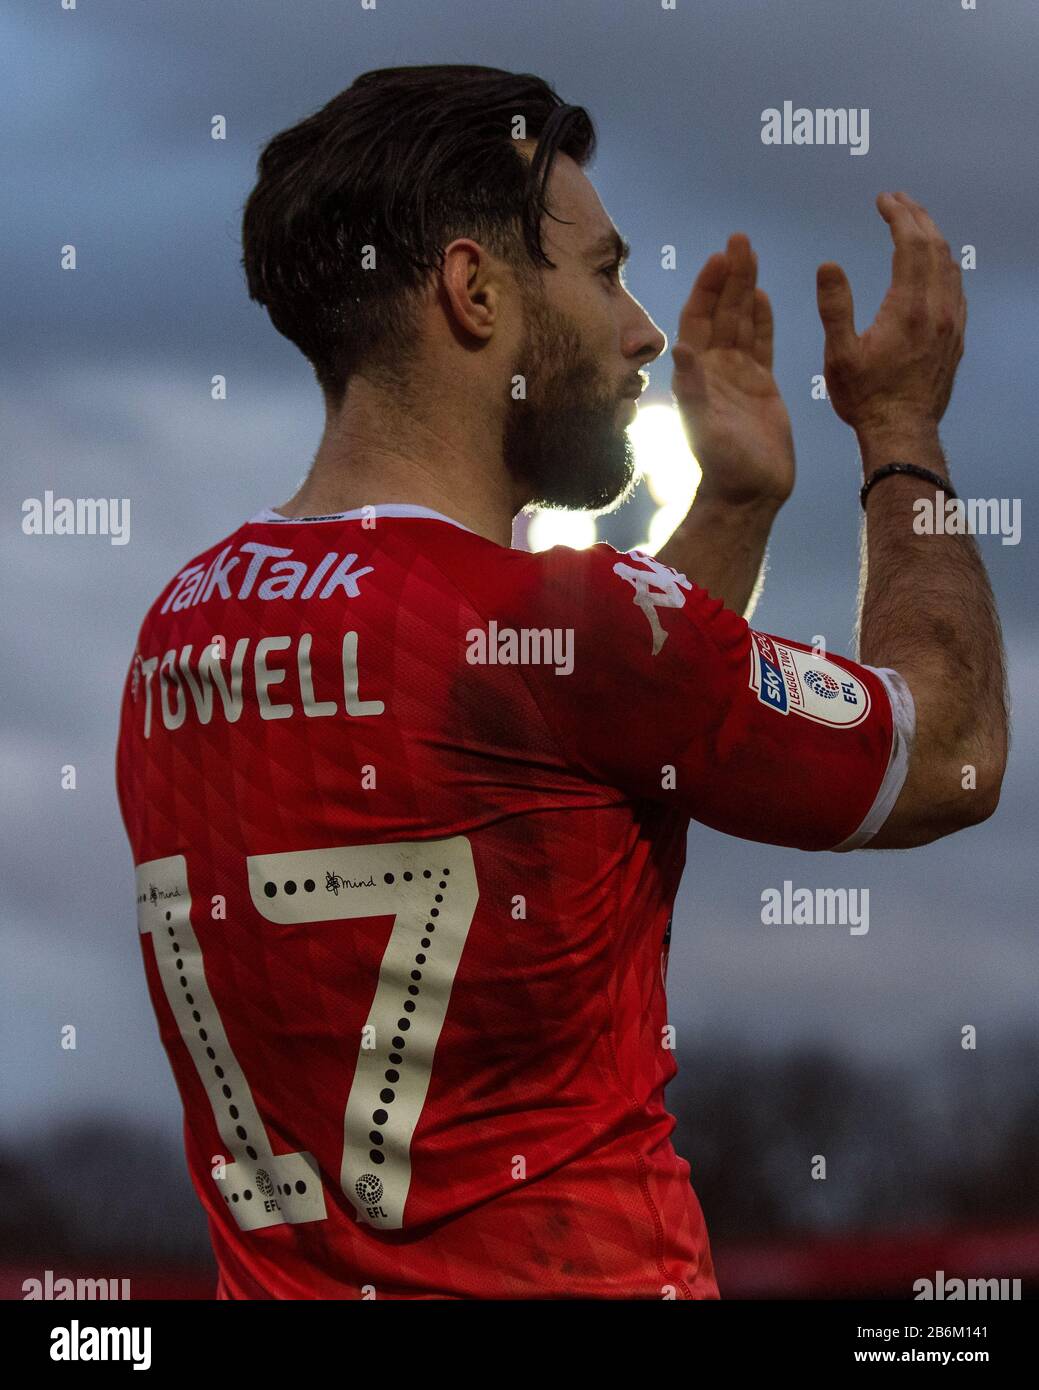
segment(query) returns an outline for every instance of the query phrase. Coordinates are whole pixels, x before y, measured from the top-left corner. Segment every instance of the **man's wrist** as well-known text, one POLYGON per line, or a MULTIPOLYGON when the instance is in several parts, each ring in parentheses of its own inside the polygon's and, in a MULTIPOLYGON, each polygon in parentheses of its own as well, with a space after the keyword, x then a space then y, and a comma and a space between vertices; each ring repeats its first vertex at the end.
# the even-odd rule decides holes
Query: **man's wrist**
POLYGON ((937 422, 921 417, 906 417, 868 422, 855 427, 863 469, 863 475, 867 478, 878 468, 895 461, 915 463, 947 477, 947 469, 941 447, 937 422))
POLYGON ((736 525, 770 529, 785 500, 773 496, 729 497, 712 490, 709 484, 704 479, 698 488, 692 508, 702 520, 710 519, 722 525, 736 525))
POLYGON ((714 495, 701 484, 689 512, 665 543, 655 553, 659 561, 676 569, 734 611, 747 617, 759 592, 762 564, 774 519, 782 504, 779 498, 760 497, 733 499, 714 495))

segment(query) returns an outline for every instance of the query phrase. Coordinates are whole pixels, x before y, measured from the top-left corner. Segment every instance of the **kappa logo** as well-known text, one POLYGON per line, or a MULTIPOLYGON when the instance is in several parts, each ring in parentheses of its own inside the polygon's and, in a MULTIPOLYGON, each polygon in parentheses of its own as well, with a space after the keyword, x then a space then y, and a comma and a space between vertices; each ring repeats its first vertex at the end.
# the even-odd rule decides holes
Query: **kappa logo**
POLYGON ((866 718, 870 707, 870 692, 862 681, 835 663, 791 646, 772 637, 752 630, 750 685, 764 704, 781 714, 796 713, 815 722, 843 728, 854 728, 866 718))
POLYGON ((620 562, 613 565, 614 572, 633 585, 635 592, 633 602, 641 608, 649 623, 653 637, 652 655, 658 655, 668 636, 661 623, 657 611, 657 607, 680 608, 686 603, 683 590, 691 590, 693 586, 685 576, 637 548, 625 553, 648 568, 639 568, 620 562))

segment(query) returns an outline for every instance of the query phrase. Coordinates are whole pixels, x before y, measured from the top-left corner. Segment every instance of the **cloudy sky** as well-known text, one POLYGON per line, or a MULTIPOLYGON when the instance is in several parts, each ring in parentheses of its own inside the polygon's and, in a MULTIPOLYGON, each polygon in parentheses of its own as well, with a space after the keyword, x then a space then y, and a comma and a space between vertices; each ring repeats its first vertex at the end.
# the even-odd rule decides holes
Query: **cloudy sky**
MULTIPOLYGON (((983 827, 915 852, 816 857, 741 843, 693 825, 672 940, 670 986, 682 1064, 720 1028, 767 1049, 807 1035, 854 1054, 913 1059, 957 1043, 964 1022, 978 1026, 980 1043, 1035 1019, 1036 732, 1030 709, 1039 674, 1035 643, 1037 368, 1033 90, 1039 11, 1026 1, 954 0, 679 0, 672 11, 655 0, 441 0, 381 0, 369 11, 356 0, 82 0, 75 10, 15 0, 2 10, 5 204, 2 415, 5 671, 2 1078, 7 1128, 103 1107, 169 1122, 178 1106, 145 988, 135 923, 131 863, 114 795, 113 764, 120 689, 140 621, 151 600, 183 561, 293 490, 321 436, 322 406, 308 366, 243 292, 237 231, 260 145, 372 68, 402 63, 469 62, 537 72, 596 119, 601 150, 590 172, 608 211, 634 247, 627 283, 670 337, 697 268, 736 229, 751 235, 777 318, 777 375, 794 418, 799 484, 773 535, 770 576, 755 626, 850 651, 859 517, 854 438, 809 388, 822 363, 813 274, 820 260, 839 259, 852 278, 860 331, 882 298, 890 270, 889 236, 872 203, 878 190, 903 188, 926 204, 954 248, 974 244, 967 350, 942 434, 961 495, 1022 499, 1020 544, 980 539, 1003 615, 1017 707, 1015 745, 999 813, 983 827), (131 498, 132 541, 22 535, 21 503, 44 493, 131 498), (870 889, 870 931, 761 925, 760 892, 783 883, 870 889), (784 104, 870 109, 870 150, 761 144, 761 112, 784 104), (61 1051, 58 1030, 70 1022, 79 1030, 76 1052, 61 1051), (228 400, 210 401, 210 377, 227 376, 228 400), (677 246, 678 270, 660 270, 659 248, 677 246), (60 790, 60 768, 76 765, 77 790, 60 790), (76 271, 58 268, 63 245, 76 245, 76 271), (227 117, 227 141, 209 138, 213 115, 227 117)), ((668 399, 668 356, 650 368, 650 398, 668 399)), ((622 516, 600 533, 622 548, 639 540, 622 516)))

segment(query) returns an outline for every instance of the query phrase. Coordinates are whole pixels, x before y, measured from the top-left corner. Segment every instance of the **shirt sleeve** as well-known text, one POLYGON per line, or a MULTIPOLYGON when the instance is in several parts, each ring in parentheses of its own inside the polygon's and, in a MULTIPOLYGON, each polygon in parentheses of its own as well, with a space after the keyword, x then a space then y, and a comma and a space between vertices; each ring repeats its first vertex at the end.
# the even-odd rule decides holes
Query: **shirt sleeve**
POLYGON ((640 551, 621 552, 600 543, 581 552, 560 546, 534 557, 524 606, 563 637, 555 649, 572 651, 568 662, 530 664, 522 669, 541 712, 569 761, 630 796, 668 804, 701 823, 740 838, 810 850, 855 849, 869 842, 887 819, 905 780, 915 721, 912 693, 896 671, 870 667, 787 638, 752 630, 745 620, 678 572, 640 551))

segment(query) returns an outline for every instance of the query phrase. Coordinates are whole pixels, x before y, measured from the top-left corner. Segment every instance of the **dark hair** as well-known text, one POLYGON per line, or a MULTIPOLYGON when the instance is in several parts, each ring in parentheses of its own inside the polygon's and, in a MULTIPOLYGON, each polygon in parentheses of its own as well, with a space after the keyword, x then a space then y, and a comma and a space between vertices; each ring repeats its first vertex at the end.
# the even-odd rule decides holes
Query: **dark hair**
POLYGON ((444 247, 456 236, 470 236, 507 261, 525 279, 536 266, 553 266, 540 242, 546 183, 557 151, 563 151, 583 167, 594 154, 596 136, 591 120, 584 108, 566 105, 542 78, 484 67, 451 65, 388 68, 366 72, 317 112, 269 140, 257 163, 258 180, 243 209, 243 264, 250 298, 266 306, 274 327, 307 356, 328 402, 339 408, 350 376, 358 372, 401 383, 413 355, 412 296, 442 264, 444 247), (529 162, 515 144, 516 117, 524 118, 523 136, 538 143, 529 162), (362 267, 362 247, 375 248, 376 270, 362 267))

